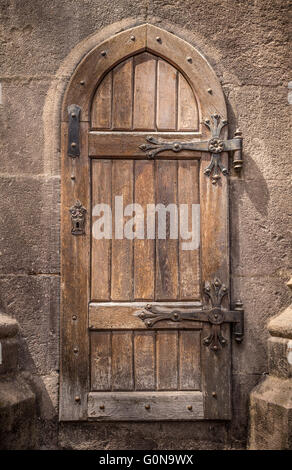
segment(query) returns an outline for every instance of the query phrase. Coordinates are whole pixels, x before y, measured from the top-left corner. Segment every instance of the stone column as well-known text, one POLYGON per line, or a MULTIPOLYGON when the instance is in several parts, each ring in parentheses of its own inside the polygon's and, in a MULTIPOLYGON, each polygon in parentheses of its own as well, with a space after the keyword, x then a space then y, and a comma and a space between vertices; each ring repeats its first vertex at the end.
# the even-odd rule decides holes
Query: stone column
MULTIPOLYGON (((250 420, 249 449, 256 450, 272 449, 277 450, 292 449, 292 303, 288 308, 269 322, 268 329, 271 336, 268 341, 269 375, 259 384, 252 390, 250 398, 250 420)), ((287 284, 292 290, 292 277, 287 284)))

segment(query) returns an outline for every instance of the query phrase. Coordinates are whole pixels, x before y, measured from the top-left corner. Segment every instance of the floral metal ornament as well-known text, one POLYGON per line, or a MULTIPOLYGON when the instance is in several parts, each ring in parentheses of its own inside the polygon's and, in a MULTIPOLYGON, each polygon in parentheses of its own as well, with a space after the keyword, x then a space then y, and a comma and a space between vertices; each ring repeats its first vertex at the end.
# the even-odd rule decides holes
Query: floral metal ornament
POLYGON ((220 139, 220 134, 223 127, 227 125, 227 121, 218 114, 213 114, 211 118, 204 121, 205 126, 211 131, 211 139, 207 141, 188 141, 182 142, 176 141, 172 142, 150 136, 145 137, 148 143, 140 145, 139 148, 144 151, 149 159, 154 159, 158 154, 167 150, 170 150, 174 152, 179 152, 183 150, 202 151, 211 153, 211 159, 210 163, 204 172, 206 176, 210 176, 213 184, 216 184, 220 177, 220 172, 225 176, 229 173, 222 163, 220 155, 223 152, 233 152, 233 164, 236 171, 239 171, 242 167, 242 137, 241 132, 237 130, 233 139, 225 140, 220 139))
POLYGON ((210 323, 210 333, 207 337, 203 338, 203 344, 209 347, 212 351, 216 352, 223 348, 227 343, 227 339, 222 335, 221 326, 224 323, 233 323, 233 334, 236 342, 240 343, 243 339, 244 329, 243 318, 244 312, 241 301, 237 301, 234 310, 223 309, 222 304, 223 297, 228 295, 228 289, 217 277, 211 282, 205 282, 203 291, 208 300, 207 304, 202 304, 198 302, 193 305, 185 307, 168 307, 161 305, 153 305, 149 304, 134 313, 138 317, 143 321, 147 328, 152 328, 160 322, 178 322, 189 321, 210 323))
POLYGON ((69 211, 71 215, 71 222, 72 226, 71 231, 72 235, 80 235, 85 234, 85 215, 87 211, 83 206, 79 200, 77 200, 75 204, 69 210, 69 211))

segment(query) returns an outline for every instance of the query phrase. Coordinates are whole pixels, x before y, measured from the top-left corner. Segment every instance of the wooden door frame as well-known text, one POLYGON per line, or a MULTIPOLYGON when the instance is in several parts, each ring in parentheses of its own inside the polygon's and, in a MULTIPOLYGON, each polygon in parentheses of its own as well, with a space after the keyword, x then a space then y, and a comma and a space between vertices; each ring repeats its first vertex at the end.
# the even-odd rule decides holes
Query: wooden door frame
MULTIPOLYGON (((97 46, 85 56, 76 69, 68 85, 63 101, 61 122, 61 309, 60 330, 61 342, 59 419, 63 421, 87 420, 87 397, 89 390, 89 352, 88 329, 88 309, 90 290, 90 213, 87 213, 85 235, 77 236, 71 235, 71 219, 69 210, 78 199, 89 212, 90 206, 90 164, 88 142, 90 123, 91 102, 97 87, 107 72, 124 59, 143 51, 148 51, 168 61, 184 75, 194 92, 198 102, 200 121, 217 113, 226 119, 227 113, 224 96, 219 80, 205 58, 190 44, 171 33, 148 23, 122 32, 111 37, 97 46), (75 158, 70 157, 67 152, 68 130, 68 107, 73 104, 81 107, 80 120, 80 156, 75 158)), ((205 197, 201 199, 201 280, 212 280, 217 276, 229 287, 228 204, 228 182, 224 177, 216 187, 203 173, 210 161, 209 153, 204 152, 201 157, 200 190, 205 197), (211 238, 215 236, 221 243, 213 244, 211 238)), ((214 419, 228 419, 230 415, 230 406, 225 403, 226 386, 221 390, 222 375, 218 366, 218 357, 208 348, 204 348, 202 360, 202 382, 203 386, 205 418, 214 419), (206 372, 211 370, 217 371, 217 375, 206 372)), ((230 362, 230 340, 220 355, 220 365, 230 362)), ((200 140, 208 139, 208 133, 205 126, 200 125, 200 140)), ((224 165, 228 168, 228 156, 224 152, 221 157, 224 165)), ((227 366, 228 374, 222 378, 228 381, 230 390, 230 366, 227 366)), ((226 126, 222 131, 222 139, 227 137, 226 126)), ((225 335, 228 335, 229 328, 227 325, 225 335)))

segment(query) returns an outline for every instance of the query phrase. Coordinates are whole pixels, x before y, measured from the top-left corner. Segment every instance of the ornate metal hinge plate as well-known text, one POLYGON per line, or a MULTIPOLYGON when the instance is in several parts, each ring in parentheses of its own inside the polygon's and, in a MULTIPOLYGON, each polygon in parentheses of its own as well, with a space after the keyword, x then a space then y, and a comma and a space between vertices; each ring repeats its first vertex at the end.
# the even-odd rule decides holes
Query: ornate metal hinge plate
POLYGON ((185 321, 206 322, 211 325, 210 335, 202 339, 203 343, 215 352, 226 345, 227 339, 222 335, 221 326, 224 323, 233 323, 233 334, 236 342, 240 343, 242 341, 244 332, 244 310, 241 302, 237 301, 234 310, 227 310, 222 307, 222 298, 228 294, 228 288, 216 277, 213 282, 205 282, 203 290, 208 302, 201 307, 190 307, 170 308, 153 305, 148 305, 135 313, 145 324, 149 329, 161 321, 181 322, 185 321))
POLYGON ((227 125, 227 121, 221 118, 218 114, 211 115, 211 120, 207 119, 203 122, 211 131, 211 139, 207 141, 200 141, 180 142, 178 141, 170 142, 155 138, 152 136, 147 136, 146 140, 149 144, 142 144, 139 148, 146 152, 147 157, 150 159, 154 159, 157 154, 166 150, 170 150, 174 152, 180 152, 181 150, 202 151, 211 153, 211 162, 205 170, 206 176, 211 176, 213 185, 214 183, 215 185, 220 177, 220 172, 225 176, 229 173, 222 163, 220 156, 221 152, 233 152, 233 165, 235 170, 238 171, 242 168, 243 163, 242 156, 242 136, 241 131, 237 130, 233 139, 225 140, 220 140, 220 134, 223 127, 227 125))
POLYGON ((79 143, 80 135, 79 137, 80 131, 80 116, 81 108, 77 105, 73 104, 68 107, 69 124, 68 125, 68 156, 75 158, 76 157, 80 156, 80 141, 79 143))
POLYGON ((69 211, 71 215, 71 222, 72 226, 71 231, 72 235, 81 235, 85 234, 85 216, 87 211, 83 206, 79 200, 77 200, 75 204, 69 210, 69 211))

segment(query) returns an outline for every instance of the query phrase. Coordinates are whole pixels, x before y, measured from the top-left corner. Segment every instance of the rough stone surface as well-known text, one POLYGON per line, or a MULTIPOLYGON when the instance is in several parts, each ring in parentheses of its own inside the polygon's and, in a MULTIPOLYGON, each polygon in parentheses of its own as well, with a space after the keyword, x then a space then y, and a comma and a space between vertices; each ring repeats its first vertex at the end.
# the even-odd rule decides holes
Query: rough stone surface
POLYGON ((292 416, 292 379, 286 380, 271 376, 262 383, 251 393, 250 406, 250 421, 251 419, 249 447, 252 451, 254 449, 261 450, 285 450, 292 449, 292 428, 291 424, 292 416))
POLYGON ((0 103, 0 147, 1 169, 0 173, 1 213, 0 240, 0 304, 8 315, 19 321, 21 334, 21 367, 31 370, 30 384, 37 396, 38 410, 36 446, 40 448, 89 448, 93 449, 136 448, 146 449, 173 448, 240 448, 245 446, 247 437, 247 408, 249 392, 268 370, 267 351, 267 321, 292 302, 284 284, 292 274, 291 255, 291 169, 287 84, 289 80, 288 0, 243 0, 239 1, 211 0, 138 0, 134 2, 120 0, 106 4, 102 0, 43 1, 0 0, 0 83, 2 87, 2 99, 0 103), (59 267, 60 135, 59 130, 60 108, 65 87, 78 62, 99 41, 120 30, 144 22, 159 25, 193 44, 208 60, 221 81, 226 98, 230 133, 240 126, 244 136, 244 171, 239 179, 232 172, 230 193, 232 300, 239 298, 244 302, 246 333, 242 346, 233 345, 233 396, 234 418, 231 423, 135 423, 127 424, 65 423, 58 425, 57 412, 59 352, 58 340, 59 304, 59 267))
POLYGON ((22 376, 6 375, 0 377, 0 449, 13 450, 22 450, 34 448, 36 443, 35 424, 36 415, 35 412, 35 397, 30 388, 22 376))
POLYGON ((270 334, 274 336, 280 336, 280 337, 292 339, 292 306, 290 305, 286 310, 279 315, 278 315, 269 322, 268 327, 270 334))
POLYGON ((287 378, 292 378, 292 357, 291 353, 292 349, 292 341, 284 338, 274 337, 269 338, 268 345, 269 369, 270 374, 278 377, 287 378))

